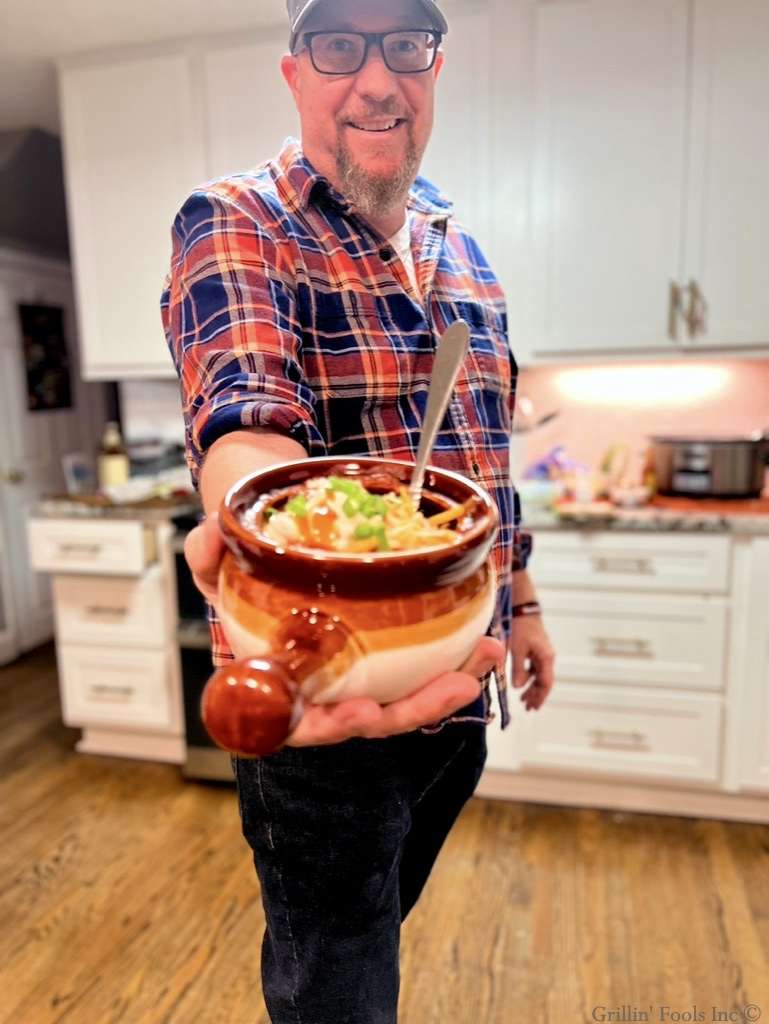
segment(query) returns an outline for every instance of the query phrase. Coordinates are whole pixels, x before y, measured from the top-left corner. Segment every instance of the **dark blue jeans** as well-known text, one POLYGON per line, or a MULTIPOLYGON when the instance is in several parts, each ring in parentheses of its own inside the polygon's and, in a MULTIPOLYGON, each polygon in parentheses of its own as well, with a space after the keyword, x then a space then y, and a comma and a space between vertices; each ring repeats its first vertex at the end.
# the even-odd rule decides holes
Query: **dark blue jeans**
POLYGON ((451 723, 434 735, 417 731, 380 740, 352 739, 337 745, 285 749, 263 759, 233 759, 244 836, 252 849, 266 918, 261 961, 264 999, 273 1024, 395 1024, 397 1018, 400 926, 420 894, 443 843, 461 809, 476 788, 486 757, 485 726, 475 723, 451 723))

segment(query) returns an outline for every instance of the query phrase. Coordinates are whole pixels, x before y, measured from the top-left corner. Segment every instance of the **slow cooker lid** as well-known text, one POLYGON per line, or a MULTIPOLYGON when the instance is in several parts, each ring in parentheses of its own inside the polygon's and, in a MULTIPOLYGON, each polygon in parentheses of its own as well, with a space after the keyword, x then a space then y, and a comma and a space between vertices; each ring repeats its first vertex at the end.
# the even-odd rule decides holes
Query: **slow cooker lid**
POLYGON ((758 430, 754 435, 734 435, 730 436, 720 435, 647 435, 650 441, 667 444, 712 444, 716 445, 743 444, 757 444, 766 440, 766 435, 762 436, 758 430))

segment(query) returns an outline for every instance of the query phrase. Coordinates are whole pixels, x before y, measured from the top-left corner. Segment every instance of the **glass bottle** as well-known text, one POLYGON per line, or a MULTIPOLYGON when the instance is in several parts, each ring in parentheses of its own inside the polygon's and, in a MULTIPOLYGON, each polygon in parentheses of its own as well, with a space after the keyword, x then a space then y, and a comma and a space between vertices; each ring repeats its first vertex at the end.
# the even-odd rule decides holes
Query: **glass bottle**
POLYGON ((120 485, 128 480, 130 473, 130 461, 123 441, 118 423, 110 420, 105 427, 98 456, 98 477, 99 487, 102 491, 107 487, 120 485))

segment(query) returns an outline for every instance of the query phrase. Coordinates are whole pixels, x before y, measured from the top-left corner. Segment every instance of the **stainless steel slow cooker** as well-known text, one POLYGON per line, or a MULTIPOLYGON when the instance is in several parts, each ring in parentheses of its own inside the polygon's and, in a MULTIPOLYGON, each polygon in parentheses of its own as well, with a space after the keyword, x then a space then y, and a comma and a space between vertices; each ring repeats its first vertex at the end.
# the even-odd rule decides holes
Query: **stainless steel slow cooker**
POLYGON ((664 495, 678 495, 694 497, 729 497, 752 498, 760 496, 764 486, 766 467, 769 462, 769 430, 745 436, 687 436, 649 435, 651 445, 658 492, 664 495))

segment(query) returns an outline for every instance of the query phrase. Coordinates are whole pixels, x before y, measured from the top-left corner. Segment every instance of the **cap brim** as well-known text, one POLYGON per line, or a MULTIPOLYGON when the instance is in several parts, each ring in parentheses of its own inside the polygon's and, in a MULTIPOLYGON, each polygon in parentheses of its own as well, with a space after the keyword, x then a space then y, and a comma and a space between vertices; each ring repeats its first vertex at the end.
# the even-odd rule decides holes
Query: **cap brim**
MULTIPOLYGON (((433 0, 418 0, 420 6, 424 9, 430 20, 430 26, 443 35, 448 34, 448 25, 444 16, 433 0)), ((289 49, 293 51, 298 37, 309 16, 324 0, 310 0, 301 11, 290 30, 289 49)))

